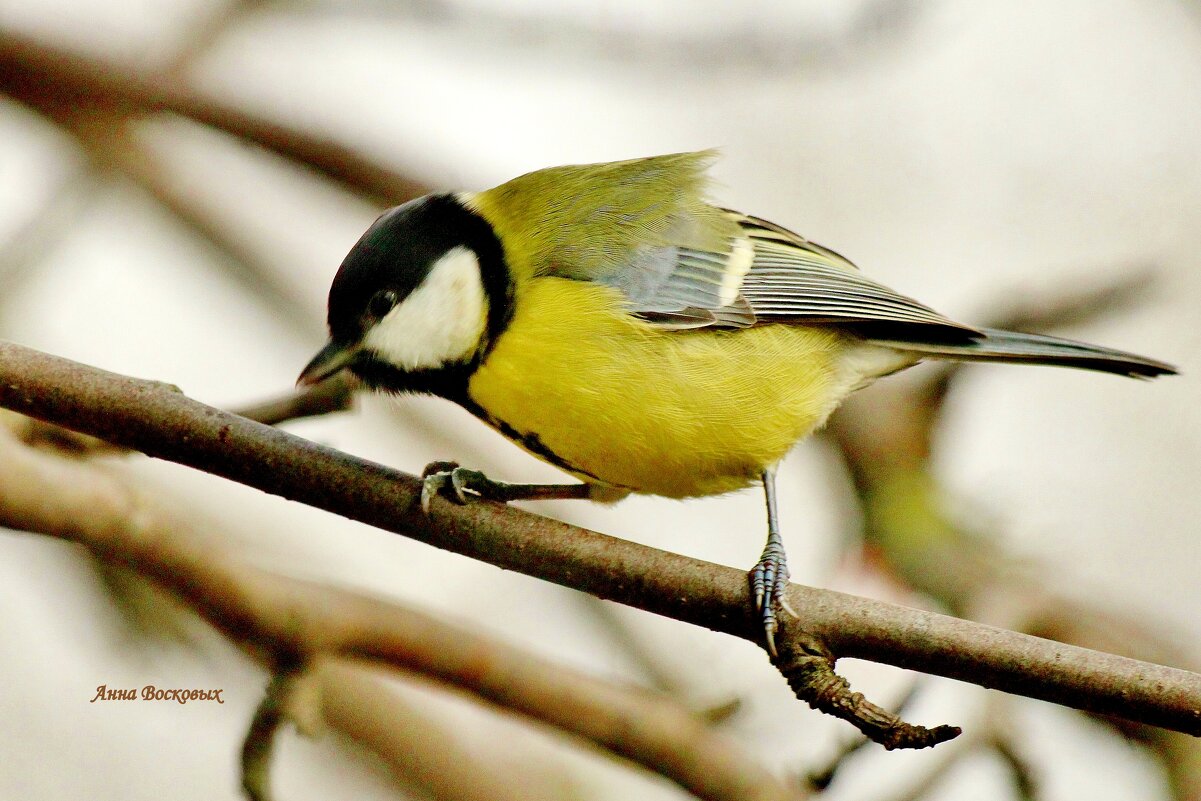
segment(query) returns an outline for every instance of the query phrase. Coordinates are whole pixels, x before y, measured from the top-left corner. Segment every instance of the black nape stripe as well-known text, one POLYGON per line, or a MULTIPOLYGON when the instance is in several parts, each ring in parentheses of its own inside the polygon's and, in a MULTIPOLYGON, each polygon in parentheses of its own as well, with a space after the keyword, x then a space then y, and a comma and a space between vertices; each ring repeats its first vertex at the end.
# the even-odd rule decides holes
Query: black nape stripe
POLYGON ((479 214, 469 209, 454 195, 445 194, 426 197, 426 214, 435 246, 441 245, 443 252, 459 245, 465 245, 477 254, 483 287, 488 301, 488 316, 484 340, 473 363, 478 364, 486 355, 510 322, 513 311, 513 289, 511 275, 503 246, 490 223, 479 214))
POLYGON ((471 374, 487 356, 495 343, 507 327, 512 318, 514 292, 511 275, 503 246, 489 222, 479 214, 467 208, 453 195, 442 194, 426 197, 426 213, 430 231, 430 243, 444 252, 461 245, 468 246, 478 257, 481 280, 487 301, 487 320, 480 346, 468 361, 439 368, 408 373, 404 383, 414 388, 407 391, 433 394, 466 406, 468 380, 471 374))

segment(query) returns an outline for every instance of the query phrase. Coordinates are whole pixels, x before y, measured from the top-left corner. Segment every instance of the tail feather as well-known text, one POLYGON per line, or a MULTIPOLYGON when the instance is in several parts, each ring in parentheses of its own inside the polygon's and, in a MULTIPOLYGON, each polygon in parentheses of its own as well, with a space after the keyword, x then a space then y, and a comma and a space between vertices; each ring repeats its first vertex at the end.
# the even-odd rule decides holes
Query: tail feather
POLYGON ((899 350, 920 353, 926 358, 971 361, 993 361, 1064 366, 1106 372, 1138 378, 1149 378, 1178 372, 1175 367, 1157 360, 1108 348, 1056 337, 983 328, 978 329, 980 336, 964 342, 928 342, 872 339, 873 342, 899 350))

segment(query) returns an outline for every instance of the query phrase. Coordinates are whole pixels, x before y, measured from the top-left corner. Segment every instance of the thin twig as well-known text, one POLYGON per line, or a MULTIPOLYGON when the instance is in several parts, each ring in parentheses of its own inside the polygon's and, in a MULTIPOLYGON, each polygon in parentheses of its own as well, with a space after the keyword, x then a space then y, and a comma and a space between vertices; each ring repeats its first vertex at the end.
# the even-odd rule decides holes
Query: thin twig
POLYGON ((990 741, 991 748, 1007 767, 1013 784, 1014 792, 1018 801, 1038 801, 1038 785, 1034 772, 1026 759, 1018 751, 1012 735, 996 733, 990 741))
MULTIPOLYGON (((803 778, 805 784, 810 790, 821 791, 827 789, 836 776, 853 756, 863 750, 872 740, 865 736, 858 736, 848 740, 828 762, 824 767, 809 771, 803 778)), ((910 705, 917 694, 917 690, 922 686, 920 682, 914 682, 901 700, 894 706, 893 714, 900 717, 910 705)))
POLYGON ((813 708, 849 722, 868 738, 889 750, 900 748, 928 748, 961 735, 960 727, 945 725, 928 728, 907 723, 895 714, 869 701, 860 693, 852 692, 846 679, 835 673, 833 656, 819 639, 802 636, 794 636, 779 646, 775 663, 799 699, 806 701, 813 708))
POLYGON ((324 659, 315 667, 319 710, 323 723, 342 732, 383 760, 406 790, 418 797, 448 801, 568 801, 586 797, 582 789, 562 768, 543 760, 530 765, 514 758, 513 748, 503 746, 491 752, 465 746, 461 733, 450 722, 420 709, 397 691, 395 678, 377 665, 342 659, 324 659))
MULTIPOLYGON (((428 516, 420 510, 420 480, 202 404, 160 384, 123 377, 8 343, 0 343, 0 405, 164 458, 450 550, 632 606, 759 642, 762 632, 748 598, 746 573, 589 531, 501 505, 482 502, 461 506, 436 498, 428 516)), ((800 618, 786 619, 777 640, 797 654, 813 654, 815 641, 833 655, 870 659, 1181 731, 1201 734, 1201 675, 1053 642, 937 614, 792 584, 788 599, 800 618)))
POLYGON ((580 605, 584 612, 594 619, 607 636, 610 642, 635 663, 649 686, 667 694, 679 697, 685 692, 680 681, 658 657, 640 640, 622 615, 622 610, 591 595, 581 595, 580 605))
POLYGON ((274 426, 288 421, 350 410, 353 406, 355 383, 346 371, 316 385, 237 410, 236 414, 261 423, 274 426))
POLYGON ((264 697, 254 713, 241 753, 242 785, 250 801, 271 801, 270 784, 270 761, 278 731, 286 721, 286 707, 299 671, 297 666, 286 666, 276 670, 267 686, 264 697))
MULTIPOLYGON (((596 620, 605 632, 613 645, 618 648, 635 664, 650 687, 688 703, 688 689, 671 668, 652 648, 651 644, 639 636, 621 609, 592 595, 581 594, 579 598, 584 611, 596 620)), ((697 714, 715 725, 724 722, 741 710, 743 700, 734 696, 697 708, 697 714)))
POLYGON ((207 16, 188 30, 186 39, 173 55, 169 63, 164 70, 164 74, 181 78, 186 76, 186 72, 228 32, 246 17, 268 5, 268 0, 230 0, 210 10, 207 16))

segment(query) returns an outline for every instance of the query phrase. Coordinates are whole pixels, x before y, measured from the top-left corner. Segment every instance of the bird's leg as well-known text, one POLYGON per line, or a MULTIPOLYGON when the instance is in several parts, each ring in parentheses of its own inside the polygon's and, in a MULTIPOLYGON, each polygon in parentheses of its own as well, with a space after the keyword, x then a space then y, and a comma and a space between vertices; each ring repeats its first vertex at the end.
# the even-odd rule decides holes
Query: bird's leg
POLYGON ((764 470, 761 479, 765 493, 768 525, 768 536, 764 550, 759 561, 749 573, 749 580, 756 607, 761 616, 768 650, 773 658, 777 656, 774 637, 778 628, 777 611, 780 607, 794 616, 796 615, 786 603, 786 592, 790 578, 785 551, 779 528, 775 483, 775 467, 764 470))
POLYGON ((502 502, 521 500, 586 499, 591 496, 592 488, 590 484, 516 484, 491 480, 482 472, 462 467, 456 463, 439 461, 428 464, 422 472, 421 506, 428 515, 433 496, 441 494, 460 504, 466 504, 473 495, 484 499, 502 502))

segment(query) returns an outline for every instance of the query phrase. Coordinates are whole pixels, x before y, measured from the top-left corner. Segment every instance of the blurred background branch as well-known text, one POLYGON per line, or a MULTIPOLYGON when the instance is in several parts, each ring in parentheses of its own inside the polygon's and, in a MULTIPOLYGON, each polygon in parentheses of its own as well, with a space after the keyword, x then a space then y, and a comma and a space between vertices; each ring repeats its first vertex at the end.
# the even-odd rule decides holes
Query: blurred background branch
MULTIPOLYGON (((300 708, 306 701, 304 672, 329 660, 351 659, 413 672, 478 696, 483 700, 564 730, 672 779, 702 798, 718 801, 786 799, 796 797, 698 717, 663 697, 597 679, 402 606, 260 571, 242 562, 216 539, 175 518, 154 499, 97 464, 23 446, 4 428, 0 430, 0 459, 7 468, 0 490, 0 524, 78 542, 102 560, 134 569, 172 593, 273 671, 273 679, 255 713, 243 751, 244 783, 253 801, 269 800, 267 775, 275 738, 287 718, 310 719, 316 713, 300 708)), ((319 685, 335 699, 341 691, 329 681, 338 674, 357 682, 357 676, 337 672, 324 675, 319 685)), ((359 713, 378 714, 378 706, 359 713)))
POLYGON ((169 113, 209 127, 262 148, 323 175, 382 205, 392 205, 429 191, 425 185, 360 156, 354 149, 242 110, 200 94, 179 83, 179 66, 164 75, 150 75, 133 68, 89 58, 10 31, 0 31, 0 91, 61 124, 69 124, 74 117, 105 113, 122 122, 158 113, 169 113))

